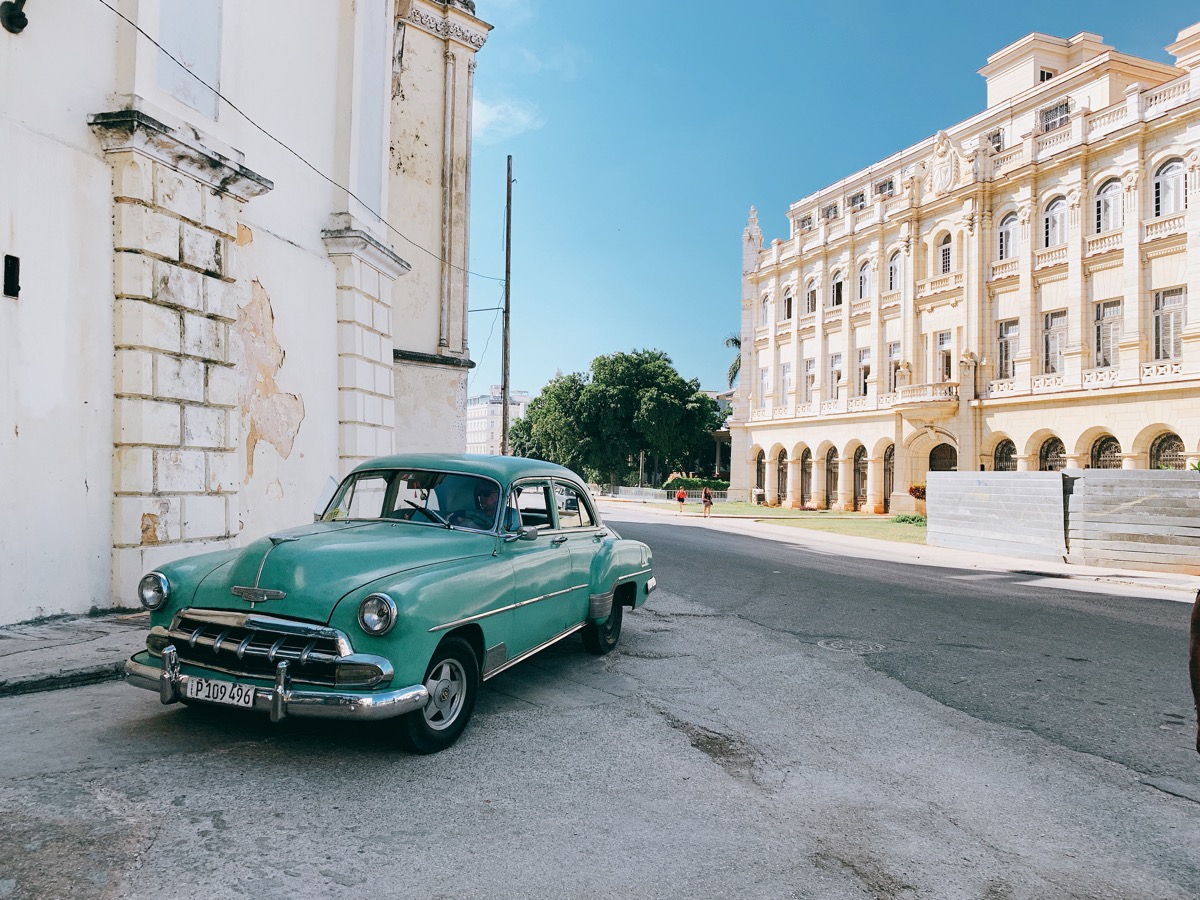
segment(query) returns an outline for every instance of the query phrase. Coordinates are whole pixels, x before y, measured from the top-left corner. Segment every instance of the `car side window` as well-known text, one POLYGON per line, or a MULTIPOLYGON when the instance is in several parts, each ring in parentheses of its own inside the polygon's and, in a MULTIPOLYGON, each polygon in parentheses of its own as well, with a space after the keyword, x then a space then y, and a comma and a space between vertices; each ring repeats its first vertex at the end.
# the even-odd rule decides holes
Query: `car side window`
POLYGON ((514 489, 513 494, 522 525, 532 525, 541 530, 552 529, 554 524, 552 516, 552 493, 550 485, 544 482, 528 482, 517 485, 514 489))
POLYGON ((559 528, 565 529, 594 527, 596 523, 594 516, 586 499, 576 486, 563 483, 555 483, 555 493, 558 510, 559 528))

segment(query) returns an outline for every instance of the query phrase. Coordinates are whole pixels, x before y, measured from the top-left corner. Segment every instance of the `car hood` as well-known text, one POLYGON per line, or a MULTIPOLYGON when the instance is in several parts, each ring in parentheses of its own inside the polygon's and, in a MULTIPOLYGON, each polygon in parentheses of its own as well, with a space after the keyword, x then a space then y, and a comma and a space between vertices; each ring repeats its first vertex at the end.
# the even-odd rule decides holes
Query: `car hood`
POLYGON ((243 610, 327 622, 338 601, 351 591, 400 572, 451 561, 493 554, 495 536, 404 522, 323 522, 283 531, 251 543, 203 578, 190 605, 207 608, 243 610))

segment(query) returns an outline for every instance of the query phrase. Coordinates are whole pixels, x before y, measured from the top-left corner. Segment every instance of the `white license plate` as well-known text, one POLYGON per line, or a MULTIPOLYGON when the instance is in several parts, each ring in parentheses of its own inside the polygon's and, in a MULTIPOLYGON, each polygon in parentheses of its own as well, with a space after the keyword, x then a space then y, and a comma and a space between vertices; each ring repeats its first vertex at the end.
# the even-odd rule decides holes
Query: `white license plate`
POLYGON ((190 699, 249 708, 254 704, 254 687, 231 682, 192 677, 186 683, 185 696, 190 699))

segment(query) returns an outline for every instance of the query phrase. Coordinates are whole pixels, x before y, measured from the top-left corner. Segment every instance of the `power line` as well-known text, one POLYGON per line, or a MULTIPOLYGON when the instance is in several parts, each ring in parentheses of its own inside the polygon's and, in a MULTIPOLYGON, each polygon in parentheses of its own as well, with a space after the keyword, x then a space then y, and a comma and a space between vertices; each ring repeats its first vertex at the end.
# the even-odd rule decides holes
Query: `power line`
POLYGON ((104 0, 97 0, 133 28, 185 72, 214 94, 253 127, 297 159, 319 177, 357 201, 389 230, 413 247, 456 270, 487 280, 503 282, 503 278, 481 274, 456 265, 422 246, 401 232, 354 193, 318 168, 290 146, 269 132, 214 87, 206 82, 172 54, 137 24, 104 0))

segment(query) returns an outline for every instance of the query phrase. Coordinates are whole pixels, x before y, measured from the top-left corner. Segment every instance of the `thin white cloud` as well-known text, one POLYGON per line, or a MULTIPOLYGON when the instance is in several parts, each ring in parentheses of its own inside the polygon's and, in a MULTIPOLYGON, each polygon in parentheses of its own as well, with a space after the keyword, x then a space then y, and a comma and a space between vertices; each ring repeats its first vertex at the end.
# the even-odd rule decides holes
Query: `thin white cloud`
POLYGON ((536 105, 517 100, 503 100, 493 103, 483 99, 477 93, 474 99, 472 127, 474 141, 484 144, 493 144, 508 140, 521 134, 539 129, 543 126, 544 121, 536 105))

